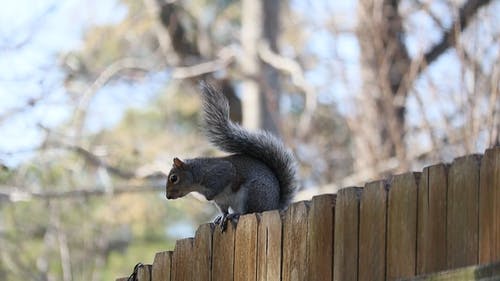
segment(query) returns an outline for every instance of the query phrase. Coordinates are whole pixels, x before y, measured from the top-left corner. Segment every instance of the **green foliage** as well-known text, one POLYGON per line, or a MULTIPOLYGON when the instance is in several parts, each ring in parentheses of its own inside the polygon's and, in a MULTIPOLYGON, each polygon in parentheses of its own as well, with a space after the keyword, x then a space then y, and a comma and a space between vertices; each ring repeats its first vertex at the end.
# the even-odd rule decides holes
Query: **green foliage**
MULTIPOLYGON (((214 206, 192 196, 168 202, 162 189, 157 192, 140 192, 113 194, 112 189, 124 186, 149 186, 156 182, 142 178, 147 172, 168 171, 173 157, 186 158, 203 155, 211 155, 215 151, 200 134, 199 120, 200 102, 195 81, 181 82, 170 80, 146 106, 128 109, 116 126, 93 133, 76 131, 73 119, 47 133, 47 141, 31 160, 11 170, 0 170, 0 182, 6 186, 17 186, 22 191, 48 194, 83 190, 103 191, 103 196, 78 196, 70 198, 37 199, 0 205, 0 279, 7 280, 61 280, 64 274, 71 274, 74 280, 112 280, 119 276, 128 276, 137 262, 151 263, 155 252, 173 249, 175 239, 191 235, 196 226, 212 219, 216 211, 214 206), (92 155, 94 162, 74 148, 66 147, 60 143, 80 147, 92 155), (122 176, 105 167, 138 175, 132 179, 122 176)), ((124 58, 140 59, 159 68, 149 73, 165 72, 165 58, 160 45, 156 19, 149 13, 144 1, 121 0, 128 8, 128 15, 118 24, 93 27, 87 30, 80 47, 60 56, 66 59, 65 65, 76 66, 66 70, 66 85, 76 108, 81 97, 109 66, 124 58), (75 64, 70 63, 70 59, 76 60, 75 64)), ((183 66, 213 60, 220 49, 213 46, 229 46, 238 42, 237 37, 241 27, 241 1, 226 1, 187 0, 178 2, 182 13, 182 21, 187 21, 186 30, 191 40, 205 40, 206 57, 194 58, 189 57, 178 65, 183 66)), ((132 83, 144 77, 129 69, 121 69, 105 83, 132 83)), ((331 121, 328 110, 323 109, 318 128, 331 121)), ((288 38, 300 37, 300 29, 286 30, 288 38)), ((96 91, 94 95, 105 95, 107 91, 96 91)), ((285 124, 287 130, 293 130, 292 124, 285 124)), ((329 136, 326 132, 320 139, 328 140, 329 136)), ((302 101, 296 112, 301 111, 302 101)), ((243 75, 236 70, 236 76, 243 75)))
POLYGON ((103 271, 101 280, 113 280, 119 277, 125 277, 131 274, 135 265, 139 262, 146 264, 150 264, 153 262, 154 254, 152 254, 163 250, 172 249, 176 245, 172 242, 158 241, 159 242, 143 241, 135 241, 137 242, 127 248, 127 250, 123 252, 112 252, 107 259, 107 268, 103 271))
MULTIPOLYGON (((7 245, 4 256, 10 258, 20 251, 17 263, 28 267, 37 268, 52 276, 62 276, 64 259, 61 248, 68 248, 72 274, 74 280, 89 280, 93 274, 101 275, 105 279, 113 279, 119 274, 127 275, 138 261, 150 262, 156 251, 172 249, 172 244, 179 236, 168 228, 184 221, 194 226, 213 218, 215 207, 191 197, 175 201, 166 201, 163 191, 152 193, 129 193, 99 197, 80 197, 67 199, 37 200, 7 204, 0 209, 0 220, 5 231, 0 233, 0 245, 7 245)), ((98 148, 106 152, 100 158, 108 164, 123 170, 133 171, 146 163, 161 162, 168 168, 173 152, 182 154, 178 149, 200 148, 200 138, 185 137, 198 130, 199 103, 195 94, 175 92, 160 95, 147 107, 128 110, 118 125, 90 136, 82 143, 89 143, 87 150, 92 151, 98 148), (179 139, 186 140, 180 145, 179 139)), ((98 167, 86 161, 73 150, 57 149, 42 151, 29 162, 13 170, 0 173, 2 183, 23 186, 43 192, 62 192, 85 188, 104 188, 98 167)), ((26 279, 23 268, 15 268, 6 280, 26 279)), ((112 185, 131 184, 128 180, 109 174, 112 185)), ((140 184, 149 184, 136 180, 140 184)))

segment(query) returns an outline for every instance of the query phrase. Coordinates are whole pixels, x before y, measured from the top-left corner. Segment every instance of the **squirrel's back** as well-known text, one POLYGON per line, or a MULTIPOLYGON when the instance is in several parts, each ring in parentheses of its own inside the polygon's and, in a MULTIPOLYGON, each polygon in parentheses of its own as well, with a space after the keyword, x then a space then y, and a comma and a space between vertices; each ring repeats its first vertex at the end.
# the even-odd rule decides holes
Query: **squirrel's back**
POLYGON ((281 141, 271 134, 265 131, 259 131, 251 132, 243 128, 229 119, 229 106, 226 98, 222 93, 206 83, 202 83, 203 103, 203 112, 204 130, 210 142, 220 149, 229 153, 246 155, 255 158, 267 165, 275 175, 279 183, 280 193, 279 207, 282 209, 286 207, 293 198, 297 188, 296 173, 296 163, 292 153, 284 145, 281 141))

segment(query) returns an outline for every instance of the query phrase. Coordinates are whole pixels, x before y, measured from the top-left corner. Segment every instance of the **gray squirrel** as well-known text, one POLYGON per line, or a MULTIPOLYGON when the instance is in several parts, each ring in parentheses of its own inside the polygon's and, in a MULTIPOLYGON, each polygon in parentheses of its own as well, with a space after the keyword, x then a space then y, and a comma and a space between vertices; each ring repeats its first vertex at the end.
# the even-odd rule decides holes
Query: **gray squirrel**
POLYGON ((173 166, 168 175, 166 187, 166 198, 171 199, 180 198, 194 191, 204 195, 207 200, 214 201, 222 214, 215 219, 215 224, 221 224, 223 230, 228 220, 236 221, 242 214, 278 209, 285 209, 290 203, 297 189, 296 170, 296 163, 292 153, 276 137, 265 131, 250 132, 229 119, 229 104, 223 93, 203 81, 200 85, 202 92, 203 124, 204 132, 210 142, 223 151, 231 154, 225 157, 195 158, 183 161, 178 158, 173 158, 173 166), (229 207, 233 212, 229 214, 229 207))

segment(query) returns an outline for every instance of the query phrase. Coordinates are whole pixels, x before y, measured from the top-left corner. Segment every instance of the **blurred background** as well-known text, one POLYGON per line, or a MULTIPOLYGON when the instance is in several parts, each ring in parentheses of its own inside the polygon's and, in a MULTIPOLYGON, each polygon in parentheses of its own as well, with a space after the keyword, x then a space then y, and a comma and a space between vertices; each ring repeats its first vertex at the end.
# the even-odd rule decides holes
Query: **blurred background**
POLYGON ((479 153, 499 143, 500 117, 500 0, 345 0, 339 1, 267 0, 87 0, 1 1, 0 25, 0 280, 108 280, 129 275, 136 262, 151 263, 156 252, 173 248, 175 239, 192 236, 198 224, 212 220, 216 213, 215 207, 195 195, 168 202, 165 197, 165 178, 174 157, 184 158, 220 155, 200 134, 198 80, 204 79, 224 90, 230 101, 233 119, 252 129, 266 129, 281 137, 293 150, 300 165, 301 191, 298 199, 308 199, 313 194, 336 191, 340 187, 355 185, 440 162, 448 162, 466 153, 479 153))

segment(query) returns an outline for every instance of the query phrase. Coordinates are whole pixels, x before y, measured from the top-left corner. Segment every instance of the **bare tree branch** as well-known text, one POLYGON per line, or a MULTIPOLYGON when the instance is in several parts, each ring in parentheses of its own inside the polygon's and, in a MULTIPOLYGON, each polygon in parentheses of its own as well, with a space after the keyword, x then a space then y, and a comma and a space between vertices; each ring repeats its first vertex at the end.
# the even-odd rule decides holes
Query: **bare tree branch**
POLYGON ((491 79, 491 96, 490 96, 488 112, 489 117, 487 121, 487 128, 490 133, 489 138, 489 146, 492 147, 496 145, 500 145, 500 105, 499 101, 500 81, 500 67, 495 67, 491 79))
MULTIPOLYGON (((29 191, 24 191, 29 189, 27 187, 22 187, 0 186, 0 202, 24 202, 39 199, 45 200, 58 199, 83 198, 88 197, 110 196, 110 194, 101 188, 78 188, 73 190, 63 191, 45 191, 41 192, 29 191)), ((127 193, 161 192, 165 189, 164 182, 157 181, 159 182, 149 185, 126 185, 114 187, 112 195, 117 195, 127 193)))
POLYGON ((170 65, 177 65, 180 59, 176 52, 173 49, 171 39, 166 29, 164 29, 162 25, 159 17, 160 11, 159 1, 153 0, 143 0, 144 5, 145 5, 148 12, 152 18, 155 18, 154 25, 154 32, 160 46, 161 51, 166 63, 170 65))
POLYGON ((219 58, 214 60, 200 63, 195 65, 183 67, 177 67, 172 69, 172 77, 176 79, 183 79, 196 77, 213 72, 224 69, 230 64, 234 61, 235 55, 233 51, 228 48, 223 48, 219 53, 219 58))
POLYGON ((57 243, 59 247, 59 253, 61 264, 63 281, 69 281, 73 280, 73 277, 71 265, 71 258, 69 250, 68 241, 67 236, 63 229, 61 221, 60 212, 61 210, 57 204, 52 204, 51 208, 53 209, 53 213, 50 218, 54 220, 54 228, 57 239, 57 243))
POLYGON ((1 114, 0 115, 0 123, 4 122, 7 119, 16 114, 22 113, 30 108, 32 108, 46 96, 43 94, 38 96, 30 98, 22 105, 17 107, 12 108, 7 110, 1 114))
POLYGON ((437 44, 423 56, 426 63, 421 66, 420 72, 422 71, 430 64, 434 61, 450 47, 456 44, 457 34, 455 28, 458 28, 461 32, 468 26, 472 19, 476 14, 479 9, 483 6, 491 2, 491 0, 469 0, 460 8, 459 13, 459 17, 456 22, 452 26, 452 28, 444 33, 441 41, 437 44))
POLYGON ((147 62, 143 59, 128 57, 116 61, 109 65, 105 70, 101 72, 97 78, 82 94, 82 96, 74 114, 73 118, 73 122, 75 122, 76 133, 77 137, 81 132, 85 122, 84 121, 90 103, 97 91, 101 88, 110 80, 117 74, 122 71, 128 69, 137 69, 145 71, 150 71, 152 67, 151 63, 147 62))
POLYGON ((136 177, 135 173, 131 171, 127 171, 111 165, 98 157, 98 156, 85 149, 82 147, 74 145, 66 145, 65 147, 75 152, 80 155, 89 163, 93 165, 98 167, 102 167, 111 173, 121 178, 127 179, 131 179, 136 177))
POLYGON ((258 53, 261 59, 266 63, 281 71, 286 72, 291 76, 292 83, 304 93, 305 97, 305 109, 299 125, 299 129, 301 133, 305 133, 306 129, 309 128, 312 117, 317 106, 317 97, 315 89, 307 82, 302 68, 299 63, 292 59, 284 57, 272 51, 268 43, 264 42, 260 42, 258 49, 258 53))
MULTIPOLYGON (((29 26, 24 27, 28 32, 23 39, 16 42, 10 38, 5 38, 6 44, 1 43, 0 47, 0 51, 10 51, 17 50, 21 48, 30 43, 32 39, 40 29, 40 27, 44 26, 43 22, 50 16, 50 14, 56 10, 59 1, 54 1, 48 4, 46 8, 38 15, 34 17, 32 21, 27 25, 29 26)), ((12 33, 20 34, 24 33, 23 30, 14 30, 12 33)))

